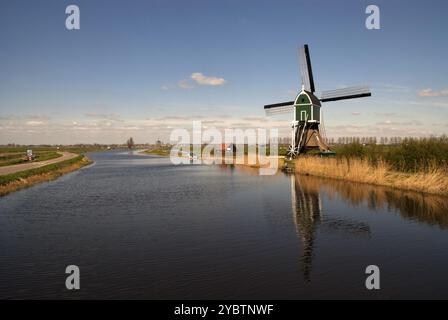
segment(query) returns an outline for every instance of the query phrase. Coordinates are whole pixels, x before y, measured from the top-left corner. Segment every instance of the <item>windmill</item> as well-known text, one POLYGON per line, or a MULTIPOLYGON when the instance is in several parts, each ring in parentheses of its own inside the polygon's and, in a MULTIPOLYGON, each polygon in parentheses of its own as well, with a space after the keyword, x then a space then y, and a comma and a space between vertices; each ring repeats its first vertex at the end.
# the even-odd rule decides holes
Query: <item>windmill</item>
POLYGON ((288 152, 288 156, 293 157, 312 149, 318 149, 322 152, 326 152, 331 151, 320 133, 321 115, 321 103, 326 102, 358 98, 372 96, 369 87, 365 86, 348 87, 346 88, 327 91, 323 91, 318 98, 315 94, 315 89, 308 45, 306 43, 303 47, 299 48, 300 65, 302 84, 302 89, 297 95, 294 101, 265 105, 264 108, 267 115, 273 115, 289 113, 293 113, 292 130, 292 139, 288 152))

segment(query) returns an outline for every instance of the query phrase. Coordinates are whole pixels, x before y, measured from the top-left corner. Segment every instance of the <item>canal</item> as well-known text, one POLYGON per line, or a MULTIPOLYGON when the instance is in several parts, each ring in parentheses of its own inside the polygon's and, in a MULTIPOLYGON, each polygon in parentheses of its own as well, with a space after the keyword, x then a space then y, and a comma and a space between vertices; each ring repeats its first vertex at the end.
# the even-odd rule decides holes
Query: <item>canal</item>
POLYGON ((76 299, 80 298, 209 299, 403 298, 448 298, 448 198, 439 197, 307 176, 290 175, 260 176, 252 169, 232 166, 172 165, 168 158, 113 152, 88 154, 95 164, 55 180, 0 198, 0 298, 59 298, 76 299), (81 273, 81 291, 68 291, 65 287, 65 267, 73 264, 79 266, 81 273), (381 270, 381 290, 368 291, 365 286, 365 267, 376 264, 381 270))

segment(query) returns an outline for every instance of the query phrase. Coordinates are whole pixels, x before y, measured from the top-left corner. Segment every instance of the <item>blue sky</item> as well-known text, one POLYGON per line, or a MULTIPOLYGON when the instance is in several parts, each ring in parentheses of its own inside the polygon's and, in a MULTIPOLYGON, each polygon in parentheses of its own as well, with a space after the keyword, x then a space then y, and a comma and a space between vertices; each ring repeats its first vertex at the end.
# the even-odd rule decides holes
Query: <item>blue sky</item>
POLYGON ((266 119, 262 105, 290 100, 300 88, 297 46, 309 43, 317 91, 368 83, 374 92, 371 98, 323 104, 326 132, 330 136, 415 136, 438 135, 448 132, 448 66, 446 62, 448 21, 448 3, 444 1, 170 1, 104 1, 96 0, 12 1, 0 0, 0 143, 105 143, 122 142, 127 136, 134 136, 137 142, 153 142, 158 138, 167 139, 172 128, 191 125, 191 120, 202 120, 205 126, 228 127, 278 127, 281 133, 287 134, 290 119, 286 117, 266 119), (78 5, 81 12, 81 30, 70 31, 65 28, 65 8, 70 4, 78 5), (365 8, 370 4, 376 4, 381 10, 381 30, 365 29, 365 8))

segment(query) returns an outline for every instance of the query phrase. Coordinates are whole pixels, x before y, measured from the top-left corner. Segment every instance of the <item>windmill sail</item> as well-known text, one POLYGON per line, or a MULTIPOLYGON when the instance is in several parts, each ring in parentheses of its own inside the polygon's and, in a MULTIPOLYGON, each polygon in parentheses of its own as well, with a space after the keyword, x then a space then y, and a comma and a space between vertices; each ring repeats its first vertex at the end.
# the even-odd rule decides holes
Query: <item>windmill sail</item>
POLYGON ((293 112, 294 108, 294 101, 291 101, 287 102, 279 103, 275 104, 265 105, 264 108, 266 115, 271 115, 284 114, 288 113, 293 112))
POLYGON ((303 47, 299 48, 300 68, 302 80, 302 84, 304 85, 305 90, 309 91, 313 93, 315 92, 314 81, 312 71, 310 56, 309 52, 308 45, 305 44, 303 47))
POLYGON ((321 92, 320 101, 323 102, 335 101, 349 99, 371 96, 371 92, 368 86, 357 86, 353 87, 349 87, 340 89, 325 91, 321 92))

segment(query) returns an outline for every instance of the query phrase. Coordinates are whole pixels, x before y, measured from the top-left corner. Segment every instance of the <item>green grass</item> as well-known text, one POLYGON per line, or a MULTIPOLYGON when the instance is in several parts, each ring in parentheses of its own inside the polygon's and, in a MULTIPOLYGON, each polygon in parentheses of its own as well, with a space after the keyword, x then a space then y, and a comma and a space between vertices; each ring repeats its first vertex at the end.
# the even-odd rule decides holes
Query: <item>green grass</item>
POLYGON ((60 148, 60 151, 64 151, 73 153, 82 154, 89 152, 105 151, 107 150, 105 147, 95 146, 80 147, 74 146, 64 146, 60 148))
MULTIPOLYGON (((288 146, 286 145, 278 145, 277 151, 277 155, 280 156, 286 156, 286 155, 288 151, 288 146)), ((262 148, 259 152, 259 146, 256 147, 256 149, 257 155, 260 151, 262 153, 260 154, 265 154, 266 156, 270 156, 271 154, 270 145, 267 145, 260 148, 262 148)), ((249 148, 246 144, 244 147, 244 154, 247 155, 248 153, 249 148)))
MULTIPOLYGON (((25 160, 25 158, 26 154, 23 152, 21 152, 17 153, 0 156, 0 167, 2 166, 6 166, 24 163, 29 163, 29 161, 25 160)), ((57 158, 62 156, 61 154, 54 151, 36 151, 38 152, 33 152, 36 157, 36 159, 32 162, 40 161, 44 161, 57 158)))
POLYGON ((38 152, 34 155, 36 155, 36 160, 39 161, 44 161, 53 159, 58 158, 62 156, 62 154, 52 151, 50 152, 38 152))
POLYGON ((3 161, 13 160, 18 158, 26 156, 25 155, 25 153, 11 153, 13 154, 1 155, 0 156, 0 162, 3 161))
POLYGON ((171 151, 171 147, 168 147, 164 146, 166 147, 161 147, 154 149, 145 151, 144 154, 154 155, 165 156, 169 156, 171 151))
POLYGON ((26 153, 26 151, 30 149, 34 151, 32 152, 43 151, 56 151, 56 148, 54 147, 27 146, 13 147, 6 147, 2 146, 4 147, 0 147, 0 153, 17 153, 19 152, 26 153))
POLYGON ((76 157, 71 159, 56 163, 41 167, 15 173, 7 175, 0 176, 0 185, 5 185, 16 180, 25 179, 32 176, 42 174, 61 169, 74 164, 82 160, 84 156, 80 155, 76 157))
POLYGON ((169 151, 157 150, 150 150, 152 151, 148 151, 144 153, 151 155, 168 156, 170 155, 170 152, 169 151))
POLYGON ((25 154, 27 150, 31 149, 36 154, 40 152, 51 152, 64 151, 81 154, 86 152, 103 151, 107 150, 105 146, 95 145, 74 145, 70 146, 60 146, 58 150, 56 146, 26 146, 14 147, 4 146, 0 147, 0 153, 21 153, 25 154))

